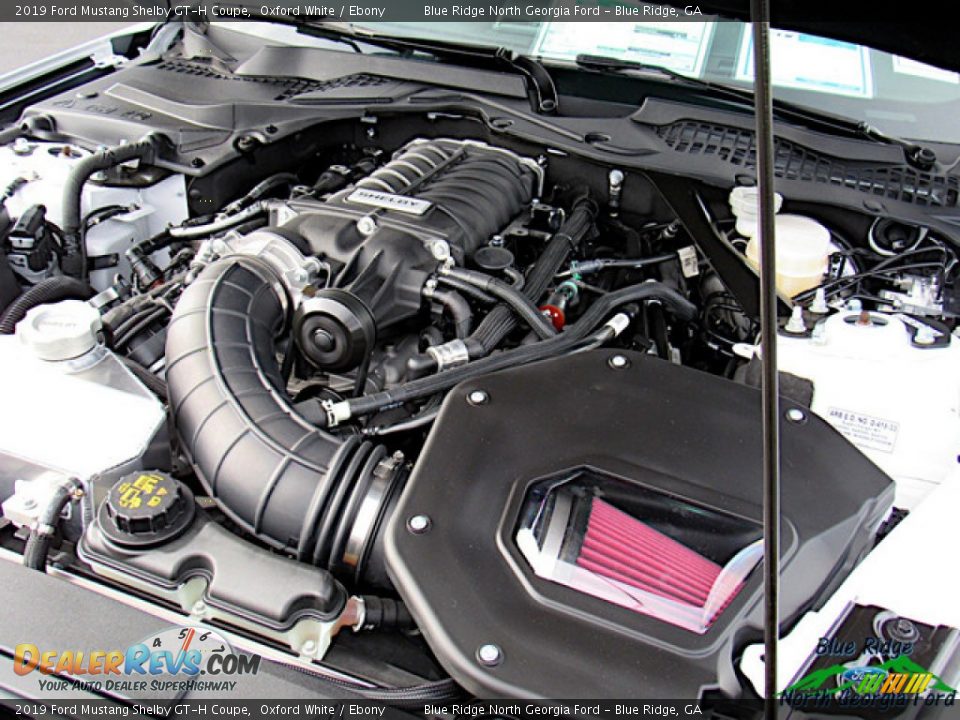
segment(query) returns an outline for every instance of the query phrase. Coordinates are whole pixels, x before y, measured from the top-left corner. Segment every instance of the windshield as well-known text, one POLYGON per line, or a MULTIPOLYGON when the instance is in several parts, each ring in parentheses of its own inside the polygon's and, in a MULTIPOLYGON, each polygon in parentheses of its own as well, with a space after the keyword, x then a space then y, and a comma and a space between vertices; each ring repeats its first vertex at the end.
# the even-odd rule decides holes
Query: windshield
MULTIPOLYGON (((954 73, 866 47, 803 33, 774 30, 771 37, 772 73, 775 97, 865 122, 891 135, 918 140, 960 143, 960 124, 953 122, 960 105, 960 77, 954 73)), ((753 76, 750 24, 734 21, 695 21, 599 22, 453 22, 365 23, 362 27, 378 33, 471 44, 505 47, 549 62, 572 63, 578 54, 589 54, 660 65, 688 76, 750 88, 753 76)))

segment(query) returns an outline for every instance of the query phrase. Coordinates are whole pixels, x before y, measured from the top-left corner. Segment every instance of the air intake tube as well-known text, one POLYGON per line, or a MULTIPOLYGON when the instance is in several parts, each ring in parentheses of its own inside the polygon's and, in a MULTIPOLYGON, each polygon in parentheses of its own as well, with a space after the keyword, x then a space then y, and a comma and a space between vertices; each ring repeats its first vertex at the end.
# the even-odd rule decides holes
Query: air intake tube
POLYGON ((389 456, 385 448, 354 437, 342 438, 326 433, 299 416, 288 401, 276 358, 275 340, 285 329, 290 304, 279 276, 265 260, 233 254, 208 266, 181 296, 168 329, 166 349, 166 375, 173 418, 184 447, 204 488, 231 520, 272 547, 356 581, 377 586, 385 577, 374 544, 384 517, 403 478, 402 456, 389 456))

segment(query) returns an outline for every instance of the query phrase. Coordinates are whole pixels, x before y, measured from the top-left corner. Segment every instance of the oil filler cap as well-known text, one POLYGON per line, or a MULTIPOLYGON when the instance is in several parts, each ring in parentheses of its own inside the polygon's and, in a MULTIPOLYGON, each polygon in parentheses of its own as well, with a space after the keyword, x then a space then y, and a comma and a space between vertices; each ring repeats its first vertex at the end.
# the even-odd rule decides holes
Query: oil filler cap
POLYGON ((191 524, 195 513, 195 505, 192 492, 183 484, 162 471, 138 471, 123 477, 112 486, 99 511, 97 522, 106 538, 117 545, 141 548, 161 544, 177 537, 191 524))

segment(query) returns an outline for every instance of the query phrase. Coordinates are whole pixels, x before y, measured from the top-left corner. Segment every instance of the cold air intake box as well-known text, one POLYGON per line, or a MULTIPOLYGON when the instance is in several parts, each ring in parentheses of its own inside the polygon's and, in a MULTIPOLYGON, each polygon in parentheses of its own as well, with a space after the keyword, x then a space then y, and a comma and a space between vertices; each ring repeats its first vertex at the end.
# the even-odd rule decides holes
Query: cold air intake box
MULTIPOLYGON (((482 697, 630 697, 663 698, 695 697, 708 686, 735 694, 734 649, 762 638, 762 512, 760 396, 755 389, 635 353, 595 351, 537 363, 465 382, 450 392, 387 530, 387 570, 442 665, 465 688, 482 697)), ((782 420, 782 620, 785 628, 828 595, 871 546, 875 531, 893 501, 891 480, 826 423, 805 410, 798 421, 782 420)))

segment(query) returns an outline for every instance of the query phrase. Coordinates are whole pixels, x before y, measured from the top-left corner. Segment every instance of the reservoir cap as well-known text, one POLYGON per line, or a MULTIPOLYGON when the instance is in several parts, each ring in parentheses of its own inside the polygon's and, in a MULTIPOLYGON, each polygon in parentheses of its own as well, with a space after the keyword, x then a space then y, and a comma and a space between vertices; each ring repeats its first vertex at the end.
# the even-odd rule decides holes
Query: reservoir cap
POLYGON ((187 487, 164 472, 152 470, 135 472, 123 477, 113 485, 101 506, 98 516, 98 523, 105 536, 117 545, 141 547, 164 543, 180 535, 192 522, 195 511, 193 495, 187 487))
POLYGON ((102 325, 100 313, 87 302, 79 300, 66 300, 56 303, 40 305, 29 310, 16 327, 16 333, 23 344, 31 350, 40 359, 50 361, 60 361, 76 358, 92 350, 98 343, 97 337, 102 325))

